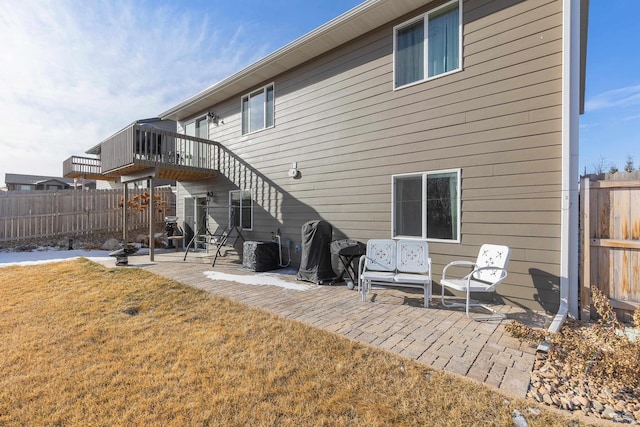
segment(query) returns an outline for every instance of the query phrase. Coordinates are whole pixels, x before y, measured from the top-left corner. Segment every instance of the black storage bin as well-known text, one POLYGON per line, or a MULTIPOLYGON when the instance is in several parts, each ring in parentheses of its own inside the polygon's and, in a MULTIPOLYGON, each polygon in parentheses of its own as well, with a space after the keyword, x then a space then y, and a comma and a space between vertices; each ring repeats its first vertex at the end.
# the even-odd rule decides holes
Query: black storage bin
POLYGON ((243 267, 256 272, 261 272, 279 269, 279 252, 278 244, 275 242, 245 241, 243 245, 243 267))

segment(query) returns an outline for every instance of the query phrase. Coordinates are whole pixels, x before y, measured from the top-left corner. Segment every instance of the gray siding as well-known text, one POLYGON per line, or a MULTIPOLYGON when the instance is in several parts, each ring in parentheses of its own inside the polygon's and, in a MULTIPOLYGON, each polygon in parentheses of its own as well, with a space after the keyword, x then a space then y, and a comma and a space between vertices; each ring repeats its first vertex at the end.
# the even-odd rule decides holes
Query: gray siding
POLYGON ((226 193, 231 188, 252 188, 257 191, 254 232, 246 234, 252 239, 266 239, 279 228, 285 240, 300 241, 300 227, 306 221, 323 218, 333 224, 335 238, 348 237, 362 241, 391 236, 391 178, 392 174, 462 168, 462 243, 430 243, 436 279, 445 264, 453 259, 475 257, 481 243, 504 243, 513 249, 507 284, 500 288, 499 297, 506 303, 553 311, 558 305, 560 240, 562 3, 558 0, 498 1, 464 1, 464 36, 463 71, 395 91, 392 85, 392 27, 426 10, 421 9, 299 67, 267 81, 275 83, 275 128, 243 136, 240 131, 240 94, 211 108, 225 123, 210 127, 210 139, 220 142, 230 154, 224 159, 219 178, 184 184, 179 189, 179 202, 187 194, 216 192, 216 203, 226 205, 226 193), (289 179, 286 173, 295 161, 303 176, 297 180, 289 179))

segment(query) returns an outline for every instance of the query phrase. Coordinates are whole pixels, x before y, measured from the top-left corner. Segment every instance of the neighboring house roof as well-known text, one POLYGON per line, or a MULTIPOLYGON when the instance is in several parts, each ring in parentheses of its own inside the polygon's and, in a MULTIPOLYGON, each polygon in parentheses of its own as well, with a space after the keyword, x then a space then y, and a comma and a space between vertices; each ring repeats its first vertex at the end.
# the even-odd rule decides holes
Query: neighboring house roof
MULTIPOLYGON (((162 119, 182 120, 192 116, 228 98, 250 90, 264 82, 311 59, 323 54, 372 30, 429 3, 424 0, 368 0, 243 69, 184 101, 159 115, 162 119)), ((583 111, 584 99, 584 73, 586 53, 586 37, 588 21, 588 8, 589 0, 580 0, 582 4, 581 13, 581 32, 582 36, 580 54, 582 59, 580 77, 581 103, 580 110, 583 111)))
MULTIPOLYGON (((51 184, 58 183, 62 185, 67 185, 71 186, 74 185, 74 179, 68 178, 46 176, 30 175, 19 174, 5 173, 5 184, 7 185, 11 184, 16 185, 30 185, 51 184)), ((85 185, 94 181, 85 180, 85 185)))

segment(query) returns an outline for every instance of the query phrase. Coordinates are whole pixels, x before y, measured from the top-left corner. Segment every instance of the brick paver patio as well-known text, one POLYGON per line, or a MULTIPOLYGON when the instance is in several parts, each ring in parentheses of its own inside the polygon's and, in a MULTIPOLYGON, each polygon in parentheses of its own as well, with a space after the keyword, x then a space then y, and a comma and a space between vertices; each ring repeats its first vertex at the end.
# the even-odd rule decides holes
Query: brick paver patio
POLYGON ((305 290, 286 289, 278 286, 260 286, 227 280, 213 280, 204 274, 213 271, 241 276, 265 274, 249 272, 229 258, 219 258, 214 269, 210 266, 211 258, 204 258, 199 254, 190 254, 183 262, 183 254, 167 252, 155 255, 155 262, 149 262, 148 256, 133 256, 129 258, 129 266, 137 266, 171 279, 248 305, 257 307, 371 345, 399 354, 440 369, 462 375, 498 388, 511 395, 524 397, 528 388, 530 374, 535 358, 535 348, 522 344, 504 332, 504 326, 512 318, 534 326, 543 326, 548 320, 546 316, 503 305, 499 310, 507 314, 508 319, 503 321, 475 322, 467 318, 464 312, 441 308, 435 297, 429 310, 422 307, 422 294, 392 289, 375 290, 369 294, 370 300, 362 302, 359 293, 343 285, 321 286, 306 282, 297 282, 293 274, 277 274, 280 279, 304 286, 305 290))

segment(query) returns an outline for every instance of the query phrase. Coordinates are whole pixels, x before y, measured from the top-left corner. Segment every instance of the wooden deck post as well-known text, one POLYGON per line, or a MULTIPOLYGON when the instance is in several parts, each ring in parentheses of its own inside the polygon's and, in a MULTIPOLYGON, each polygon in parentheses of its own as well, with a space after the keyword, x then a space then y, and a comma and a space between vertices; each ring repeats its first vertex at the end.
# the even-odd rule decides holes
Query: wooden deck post
POLYGON ((123 186, 123 201, 122 214, 123 240, 123 244, 126 245, 128 241, 127 238, 127 231, 128 227, 127 214, 128 192, 128 184, 125 182, 123 186))
POLYGON ((149 192, 149 196, 150 198, 148 208, 149 212, 149 249, 150 261, 154 263, 154 252, 155 246, 154 229, 155 201, 154 182, 154 178, 149 178, 148 182, 149 192))

